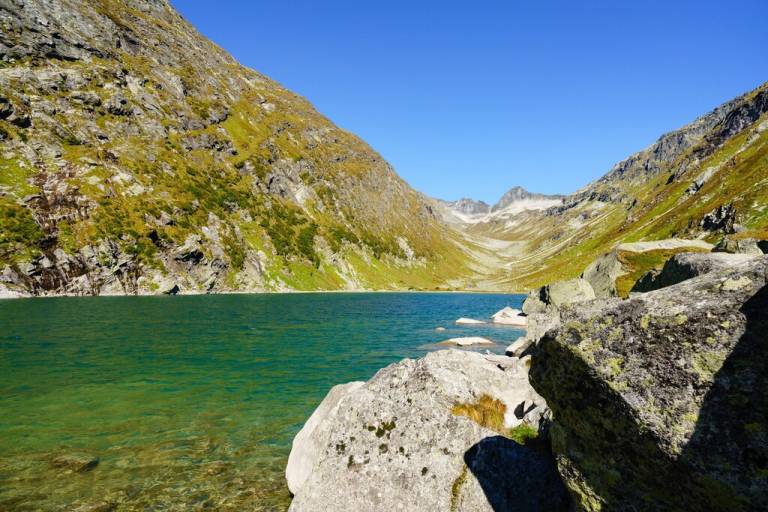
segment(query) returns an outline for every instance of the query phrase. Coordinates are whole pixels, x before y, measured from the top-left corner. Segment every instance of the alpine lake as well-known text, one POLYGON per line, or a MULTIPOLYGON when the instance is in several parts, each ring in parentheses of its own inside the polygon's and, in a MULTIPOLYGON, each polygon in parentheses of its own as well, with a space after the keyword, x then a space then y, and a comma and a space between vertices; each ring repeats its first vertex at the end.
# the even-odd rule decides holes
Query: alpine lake
POLYGON ((506 346, 524 333, 519 329, 491 324, 456 326, 457 317, 486 318, 506 306, 521 307, 523 295, 452 293, 296 293, 151 297, 76 297, 0 300, 0 511, 126 510, 287 510, 290 500, 283 473, 293 437, 333 385, 369 378, 384 366, 406 357, 418 357, 440 348, 434 344, 456 336, 484 336, 497 343, 478 349, 502 353, 506 346), (71 459, 86 464, 81 469, 66 462, 71 459))

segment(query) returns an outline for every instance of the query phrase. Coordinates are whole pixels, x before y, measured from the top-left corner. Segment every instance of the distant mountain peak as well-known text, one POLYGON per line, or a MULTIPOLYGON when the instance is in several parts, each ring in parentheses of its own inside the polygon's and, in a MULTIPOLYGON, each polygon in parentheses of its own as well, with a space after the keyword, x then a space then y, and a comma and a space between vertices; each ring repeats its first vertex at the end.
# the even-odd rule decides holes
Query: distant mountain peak
POLYGON ((565 196, 559 195, 549 195, 537 193, 532 193, 520 186, 514 186, 507 191, 491 209, 491 212, 499 211, 508 207, 514 203, 531 200, 558 200, 563 198, 565 196))
POLYGON ((548 195, 537 193, 532 193, 520 186, 514 186, 505 193, 492 207, 483 201, 468 198, 464 198, 454 201, 439 201, 444 211, 444 219, 450 222, 457 220, 462 223, 475 223, 487 221, 502 215, 514 215, 529 210, 541 210, 554 206, 562 201, 563 195, 548 195))

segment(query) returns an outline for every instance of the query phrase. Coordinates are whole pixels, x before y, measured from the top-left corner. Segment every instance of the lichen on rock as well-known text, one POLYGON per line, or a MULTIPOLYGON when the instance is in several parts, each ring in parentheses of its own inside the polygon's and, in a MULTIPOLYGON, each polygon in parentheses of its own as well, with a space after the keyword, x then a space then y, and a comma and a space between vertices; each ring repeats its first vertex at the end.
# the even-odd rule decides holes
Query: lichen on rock
POLYGON ((596 301, 584 307, 563 308, 560 312, 561 325, 544 335, 537 345, 531 373, 532 384, 547 400, 555 416, 550 436, 560 472, 583 510, 765 510, 768 505, 768 450, 763 433, 768 412, 768 286, 768 256, 739 260, 671 286, 623 300, 596 301))

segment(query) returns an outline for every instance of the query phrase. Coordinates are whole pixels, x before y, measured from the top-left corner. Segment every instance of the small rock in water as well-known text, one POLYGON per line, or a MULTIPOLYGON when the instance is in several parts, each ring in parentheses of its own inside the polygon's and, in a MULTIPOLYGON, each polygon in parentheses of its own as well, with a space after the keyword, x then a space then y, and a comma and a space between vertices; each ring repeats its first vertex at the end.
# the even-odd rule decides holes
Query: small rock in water
POLYGON ((479 337, 459 337, 457 338, 453 338, 439 343, 438 345, 454 345, 461 346, 484 345, 491 345, 495 343, 485 338, 479 337))
POLYGON ((455 323, 458 324, 470 324, 468 325, 477 324, 484 324, 485 322, 478 320, 473 319, 464 317, 460 317, 462 318, 457 319, 455 323))
POLYGON ((441 327, 441 326, 435 329, 436 331, 441 332, 446 330, 445 327, 441 327))
POLYGON ((527 325, 527 318, 520 310, 509 307, 506 307, 492 315, 493 323, 506 325, 510 325, 523 327, 527 325))
POLYGON ((76 472, 86 472, 95 468, 99 463, 99 458, 85 453, 72 453, 59 456, 52 460, 52 466, 76 472))

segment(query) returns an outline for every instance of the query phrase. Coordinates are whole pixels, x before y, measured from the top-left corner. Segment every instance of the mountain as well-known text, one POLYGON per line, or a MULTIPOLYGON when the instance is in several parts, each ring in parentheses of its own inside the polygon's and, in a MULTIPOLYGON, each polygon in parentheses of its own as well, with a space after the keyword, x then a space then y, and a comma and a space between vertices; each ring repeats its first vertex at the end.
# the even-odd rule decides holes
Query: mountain
POLYGON ((486 279, 496 288, 523 290, 556 280, 578 276, 591 261, 622 243, 678 238, 699 239, 716 244, 725 237, 768 239, 768 82, 754 90, 722 105, 684 127, 660 137, 656 143, 618 163, 604 176, 575 193, 562 199, 561 204, 537 211, 528 211, 510 218, 504 223, 475 224, 471 234, 494 240, 496 252, 501 241, 516 249, 509 251, 504 266, 486 279))
POLYGON ((520 186, 515 186, 506 192, 493 207, 491 211, 495 212, 506 209, 514 205, 518 205, 527 204, 532 205, 540 201, 550 202, 552 201, 557 202, 565 196, 559 195, 548 195, 529 192, 520 186))
POLYGON ((0 293, 13 295, 70 294, 186 293, 255 290, 436 287, 462 275, 467 256, 454 244, 457 236, 442 223, 431 202, 409 187, 384 159, 359 138, 333 125, 304 99, 257 72, 244 67, 194 29, 164 0, 16 0, 0 2, 0 249, 0 293))
POLYGON ((531 193, 519 186, 515 186, 506 192, 492 207, 484 202, 468 198, 464 198, 454 201, 437 200, 440 211, 446 221, 452 224, 471 224, 492 222, 496 220, 528 210, 541 210, 559 204, 564 196, 558 195, 550 195, 531 193))

